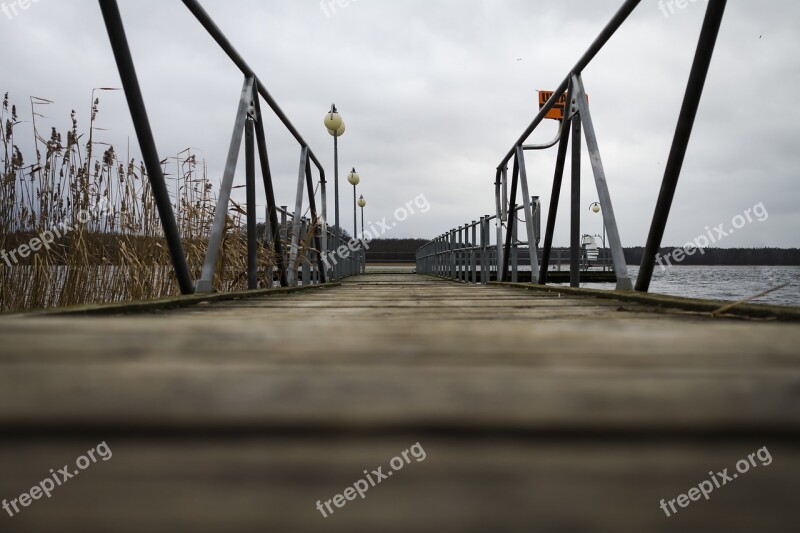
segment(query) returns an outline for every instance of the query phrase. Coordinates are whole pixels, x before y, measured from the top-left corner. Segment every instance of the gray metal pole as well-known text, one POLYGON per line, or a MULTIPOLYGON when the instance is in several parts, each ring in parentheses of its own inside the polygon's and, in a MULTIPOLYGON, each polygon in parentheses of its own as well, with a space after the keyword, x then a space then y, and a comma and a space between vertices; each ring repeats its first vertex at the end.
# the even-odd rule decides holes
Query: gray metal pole
POLYGON ((637 280, 636 290, 642 292, 649 291, 656 260, 662 241, 693 129, 722 21, 726 5, 726 0, 711 0, 708 6, 694 61, 667 165, 637 280))
POLYGON ((175 216, 163 174, 158 153, 128 42, 116 0, 99 0, 100 7, 125 93, 134 126, 151 186, 175 273, 182 294, 191 294, 196 291, 187 262, 175 216))
POLYGON ((353 210, 354 218, 354 232, 352 237, 355 241, 358 237, 357 210, 358 209, 357 204, 357 186, 355 185, 353 186, 354 200, 354 212, 353 210))
POLYGON ((246 119, 245 134, 246 168, 247 225, 248 255, 248 290, 254 290, 258 288, 258 257, 257 224, 255 178, 255 138, 254 123, 252 118, 246 119))
POLYGON ((523 197, 523 207, 526 225, 527 238, 529 246, 529 254, 531 266, 531 281, 538 280, 539 276, 538 245, 536 237, 532 199, 530 194, 525 161, 524 152, 521 146, 517 146, 517 158, 519 162, 521 192, 523 197))
POLYGON ((581 131, 581 120, 580 116, 575 116, 572 121, 572 130, 573 134, 572 145, 572 171, 571 194, 571 225, 570 232, 571 238, 570 273, 570 279, 571 287, 580 287, 580 244, 581 234, 580 230, 581 210, 581 150, 582 146, 581 131))
POLYGON ((508 273, 511 249, 513 241, 513 233, 516 226, 516 218, 517 208, 516 201, 519 173, 519 160, 515 156, 514 161, 509 203, 507 213, 507 222, 505 248, 503 255, 502 277, 498 276, 501 281, 508 281, 508 273))
POLYGON ((456 231, 451 229, 450 236, 450 272, 449 279, 455 280, 457 276, 457 270, 456 247, 456 231))
POLYGON ((506 200, 505 195, 506 188, 505 183, 505 171, 497 169, 495 188, 496 204, 496 246, 497 268, 497 281, 501 281, 500 266, 503 262, 503 228, 502 224, 504 217, 504 204, 506 200))
MULTIPOLYGON (((286 244, 289 240, 288 221, 288 206, 281 206, 281 212, 280 225, 278 235, 279 239, 286 244)), ((283 264, 286 265, 285 269, 286 273, 288 279, 288 252, 284 251, 283 264)), ((288 280, 286 285, 284 286, 289 286, 288 280)))
MULTIPOLYGON (((478 238, 478 222, 474 220, 471 228, 472 232, 470 246, 470 255, 472 278, 472 284, 478 284, 478 253, 477 248, 478 238)), ((481 231, 483 223, 481 219, 481 231)))
POLYGON ((609 246, 612 254, 617 281, 616 290, 634 290, 628 271, 624 253, 609 190, 591 114, 581 76, 576 74, 573 82, 575 93, 573 100, 577 100, 577 105, 580 110, 580 119, 583 123, 587 145, 603 217, 604 225, 608 231, 609 246))
POLYGON ((512 240, 511 256, 512 262, 512 269, 511 280, 514 284, 519 282, 519 237, 519 225, 516 221, 518 210, 514 210, 508 214, 515 219, 512 232, 513 239, 512 240))
POLYGON ((218 201, 201 278, 196 289, 198 293, 213 292, 213 281, 222 242, 224 237, 232 188, 244 133, 246 119, 254 108, 253 95, 254 78, 250 77, 245 80, 243 87, 225 167, 222 182, 220 186, 218 201))
MULTIPOLYGON (((321 185, 320 189, 321 197, 321 206, 322 214, 320 227, 319 229, 321 241, 320 256, 322 258, 327 258, 329 253, 328 228, 327 203, 327 198, 326 181, 324 180, 324 176, 321 176, 321 185)), ((324 269, 326 282, 330 280, 332 275, 329 271, 328 267, 323 263, 322 269, 324 269)), ((321 278, 319 283, 322 283, 321 278)))
MULTIPOLYGON (((269 159, 263 116, 261 110, 260 99, 256 97, 255 102, 256 119, 258 123, 256 130, 256 140, 259 153, 260 163, 267 201, 268 217, 268 225, 276 258, 278 271, 280 276, 280 283, 282 287, 288 287, 287 271, 283 244, 280 233, 280 227, 269 159)), ((272 278, 270 277, 270 288, 272 288, 272 278)))
MULTIPOLYGON (((306 184, 308 191, 309 208, 312 219, 313 236, 314 246, 317 252, 317 267, 322 285, 327 282, 327 278, 325 270, 325 266, 321 252, 323 248, 321 236, 316 230, 320 225, 319 215, 317 210, 316 201, 314 194, 314 186, 310 160, 307 156, 305 169, 306 177, 306 184)), ((324 175, 321 174, 321 180, 324 180, 324 175)))
POLYGON ((481 284, 486 285, 489 281, 487 272, 489 260, 488 261, 489 247, 489 217, 488 215, 481 218, 481 232, 480 237, 481 241, 480 262, 480 266, 481 270, 480 275, 481 284))
MULTIPOLYGON (((270 211, 268 205, 265 209, 265 236, 263 244, 266 249, 274 248, 273 240, 274 236, 273 226, 270 220, 270 211)), ((274 283, 275 267, 269 265, 266 272, 267 288, 274 288, 274 283)), ((278 257, 277 252, 276 255, 276 260, 278 257)))
MULTIPOLYGON (((341 246, 341 231, 340 220, 339 197, 339 168, 338 145, 338 134, 334 133, 334 178, 335 200, 334 211, 335 209, 335 223, 336 229, 334 237, 334 244, 333 249, 336 250, 341 246)), ((341 277, 341 261, 338 261, 334 267, 334 278, 338 281, 341 277)))
MULTIPOLYGON (((302 261, 301 269, 302 277, 301 277, 303 286, 307 286, 311 284, 311 263, 309 257, 304 257, 302 261)), ((310 224, 305 220, 302 221, 301 233, 305 239, 308 234, 310 230, 310 224)))
POLYGON ((306 177, 306 163, 308 159, 308 148, 302 146, 301 153, 301 157, 298 175, 298 181, 296 195, 295 209, 293 217, 293 227, 291 237, 289 268, 289 281, 292 286, 297 285, 299 248, 302 219, 301 221, 304 192, 306 177))

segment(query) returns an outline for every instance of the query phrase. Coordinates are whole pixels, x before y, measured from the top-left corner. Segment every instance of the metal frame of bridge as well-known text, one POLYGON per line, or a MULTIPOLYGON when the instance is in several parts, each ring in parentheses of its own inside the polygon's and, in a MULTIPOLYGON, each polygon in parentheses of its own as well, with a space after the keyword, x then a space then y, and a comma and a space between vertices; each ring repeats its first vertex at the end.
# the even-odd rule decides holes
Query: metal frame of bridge
POLYGON ((277 267, 280 286, 285 287, 313 279, 320 284, 359 273, 363 262, 363 249, 347 257, 342 257, 334 269, 324 262, 331 241, 335 251, 341 242, 338 233, 329 231, 327 224, 327 198, 325 171, 317 157, 257 76, 197 0, 182 0, 184 4, 244 75, 244 81, 202 274, 197 283, 192 279, 162 170, 159 157, 118 5, 116 0, 98 0, 112 47, 158 210, 179 287, 183 294, 213 292, 213 281, 226 228, 226 220, 240 150, 244 138, 246 157, 247 226, 248 244, 248 285, 251 290, 257 289, 258 249, 256 226, 255 155, 257 146, 268 208, 267 227, 271 229, 267 241, 274 249, 278 262, 277 267), (291 236, 287 254, 279 229, 278 214, 279 208, 276 203, 261 105, 261 97, 300 145, 301 151, 291 236), (301 257, 300 246, 305 237, 313 237, 313 258, 301 257), (322 207, 321 213, 317 210, 312 163, 318 173, 322 207), (306 199, 311 217, 307 222, 302 216, 306 199))
MULTIPOLYGON (((572 135, 571 218, 571 286, 578 287, 581 281, 581 260, 580 201, 582 133, 586 140, 617 282, 617 290, 632 290, 634 286, 629 275, 584 84, 581 74, 640 4, 640 0, 627 0, 557 88, 538 114, 497 167, 495 185, 496 213, 442 234, 417 252, 417 272, 463 281, 489 283, 493 270, 500 281, 507 282, 516 270, 519 245, 516 212, 523 210, 532 276, 541 285, 548 284, 549 266, 569 142, 572 135), (538 242, 535 227, 535 207, 532 199, 525 160, 525 152, 549 149, 557 145, 558 153, 540 267, 538 242), (568 105, 557 136, 552 142, 542 145, 527 145, 528 140, 565 93, 568 105), (490 224, 494 220, 496 227, 496 251, 490 250, 490 224), (508 165, 513 159, 509 196, 508 165), (523 205, 517 206, 518 192, 522 195, 523 205)), ((709 0, 679 119, 635 288, 642 293, 649 291, 656 259, 665 231, 725 10, 727 0, 709 0)))

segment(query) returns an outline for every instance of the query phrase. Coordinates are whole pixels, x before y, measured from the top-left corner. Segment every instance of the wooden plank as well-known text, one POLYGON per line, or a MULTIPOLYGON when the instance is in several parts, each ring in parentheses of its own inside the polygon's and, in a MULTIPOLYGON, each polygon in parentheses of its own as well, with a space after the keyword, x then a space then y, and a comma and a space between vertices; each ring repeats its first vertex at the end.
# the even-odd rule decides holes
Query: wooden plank
MULTIPOLYGON (((725 443, 615 443, 557 442, 499 439, 467 442, 433 437, 426 434, 410 434, 378 440, 346 437, 311 439, 284 438, 201 442, 194 440, 151 441, 107 439, 114 456, 107 462, 100 462, 56 490, 50 500, 35 501, 16 518, 0 517, 4 530, 33 532, 72 531, 156 532, 160 531, 395 532, 424 532, 461 533, 558 531, 631 533, 795 531, 797 523, 795 499, 800 456, 796 447, 773 442, 768 448, 774 461, 770 466, 760 466, 668 519, 659 507, 660 499, 673 499, 708 478, 708 471, 732 470, 738 460, 766 445, 760 440, 725 443), (316 502, 332 499, 364 476, 364 469, 388 471, 390 460, 418 441, 427 455, 423 462, 413 462, 325 519, 316 508, 316 502)), ((100 434, 78 441, 0 445, 0 493, 14 498, 46 474, 48 469, 74 463, 75 458, 99 442, 100 434)))

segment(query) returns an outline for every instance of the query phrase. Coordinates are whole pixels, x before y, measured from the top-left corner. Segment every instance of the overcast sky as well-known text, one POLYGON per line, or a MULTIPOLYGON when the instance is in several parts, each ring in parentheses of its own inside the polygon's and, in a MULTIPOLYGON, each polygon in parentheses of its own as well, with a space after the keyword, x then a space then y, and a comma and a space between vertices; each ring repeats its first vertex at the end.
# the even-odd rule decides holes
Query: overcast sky
MULTIPOLYGON (((457 225, 494 212, 494 169, 538 111, 537 89, 554 89, 621 4, 621 0, 353 0, 344 8, 313 0, 205 0, 201 2, 251 65, 332 175, 334 143, 321 122, 332 101, 338 105, 348 128, 340 142, 343 225, 352 226, 352 190, 343 175, 354 165, 363 179, 358 192, 367 196, 367 220, 393 219, 394 210, 423 193, 432 209, 399 225, 391 237, 433 237, 457 225)), ((729 5, 664 244, 680 245, 762 202, 769 213, 768 221, 750 224, 719 245, 800 247, 798 182, 800 110, 787 91, 800 84, 800 6, 787 0, 760 2, 733 0, 729 5)), ((624 27, 583 74, 624 246, 644 245, 707 3, 690 1, 683 9, 661 11, 656 0, 644 0, 624 27)), ((242 77, 179 0, 120 0, 120 4, 161 158, 192 146, 202 151, 215 182, 220 179, 242 84, 242 77)), ((82 129, 87 123, 92 87, 121 86, 97 2, 88 0, 39 0, 10 18, 0 12, 0 91, 8 91, 27 121, 28 96, 45 97, 57 103, 46 110, 50 124, 66 132, 71 108, 78 110, 82 129)), ((277 196, 283 206, 294 202, 299 148, 275 119, 267 124, 277 196)), ((139 154, 122 92, 102 94, 99 126, 109 129, 101 134, 123 154, 128 137, 139 154)), ((532 191, 549 204, 555 150, 527 154, 532 191)), ((587 209, 598 198, 587 159, 583 183, 584 233, 601 233, 601 220, 587 209)), ((568 204, 562 204, 555 244, 568 244, 568 204)), ((557 122, 548 121, 531 141, 548 141, 555 134, 557 122)), ((245 178, 240 164, 237 184, 245 178)), ((329 194, 332 221, 333 185, 329 194)))

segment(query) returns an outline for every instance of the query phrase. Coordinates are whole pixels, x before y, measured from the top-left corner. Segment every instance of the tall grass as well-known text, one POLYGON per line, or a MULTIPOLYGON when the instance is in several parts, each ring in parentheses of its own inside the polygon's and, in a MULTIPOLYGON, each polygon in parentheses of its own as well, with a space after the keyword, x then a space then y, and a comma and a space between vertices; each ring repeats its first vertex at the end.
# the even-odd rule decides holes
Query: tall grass
MULTIPOLYGON (((0 122, 3 126, 2 181, 0 185, 0 249, 9 252, 29 243, 36 236, 65 224, 75 229, 55 240, 54 244, 15 262, 0 260, 0 311, 6 312, 95 303, 103 303, 150 299, 180 294, 144 165, 127 154, 122 160, 114 147, 96 140, 100 100, 93 97, 88 134, 80 134, 76 111, 71 113, 71 128, 63 134, 53 127, 45 137, 36 121, 42 118, 39 109, 52 103, 42 98, 30 97, 32 137, 26 144, 34 147, 32 156, 23 156, 17 132, 22 121, 18 109, 5 94, 0 111, 0 122), (82 223, 78 214, 92 212, 90 219, 82 223), (99 205, 106 205, 106 211, 97 211, 99 205)), ((197 159, 191 148, 162 161, 188 263, 194 279, 199 279, 206 253, 216 200, 205 162, 197 159)), ((246 209, 233 203, 227 217, 227 229, 215 279, 215 288, 221 292, 247 289, 247 238, 242 230, 246 209)), ((272 267, 275 263, 272 249, 260 246, 261 286, 272 286, 272 267)))

